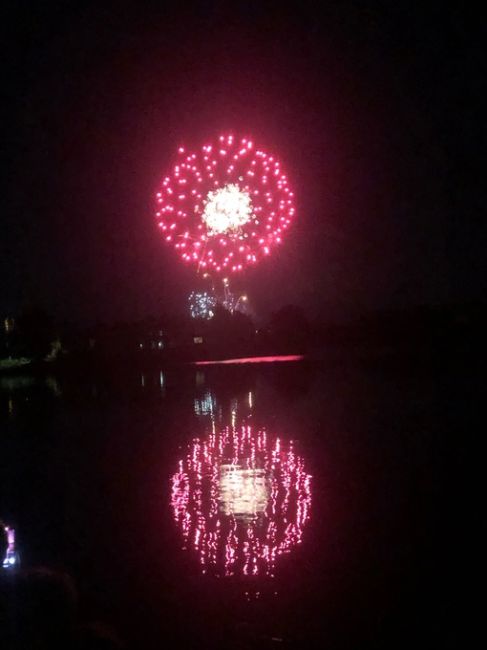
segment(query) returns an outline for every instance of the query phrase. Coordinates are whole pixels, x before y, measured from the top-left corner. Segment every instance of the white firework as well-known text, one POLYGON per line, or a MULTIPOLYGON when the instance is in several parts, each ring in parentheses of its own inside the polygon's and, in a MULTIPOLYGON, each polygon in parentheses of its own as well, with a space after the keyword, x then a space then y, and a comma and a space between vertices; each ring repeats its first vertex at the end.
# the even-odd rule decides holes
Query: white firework
POLYGON ((240 189, 237 184, 228 184, 223 187, 208 193, 202 218, 207 227, 207 234, 211 236, 223 234, 238 233, 239 229, 253 218, 253 214, 250 196, 247 192, 240 189))

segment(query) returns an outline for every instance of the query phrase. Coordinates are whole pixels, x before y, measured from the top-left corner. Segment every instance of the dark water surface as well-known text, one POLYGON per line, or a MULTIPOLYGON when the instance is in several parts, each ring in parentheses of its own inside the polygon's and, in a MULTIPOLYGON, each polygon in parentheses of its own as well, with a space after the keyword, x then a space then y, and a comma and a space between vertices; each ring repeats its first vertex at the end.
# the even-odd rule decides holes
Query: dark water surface
POLYGON ((299 647, 319 645, 335 648, 406 647, 452 641, 452 542, 448 528, 452 503, 448 487, 457 457, 454 451, 455 419, 450 380, 424 367, 335 359, 327 361, 205 366, 143 373, 129 369, 81 379, 0 376, 1 471, 1 515, 16 525, 24 565, 45 564, 68 570, 77 580, 84 617, 109 621, 135 647, 158 648, 171 637, 181 647, 299 647))

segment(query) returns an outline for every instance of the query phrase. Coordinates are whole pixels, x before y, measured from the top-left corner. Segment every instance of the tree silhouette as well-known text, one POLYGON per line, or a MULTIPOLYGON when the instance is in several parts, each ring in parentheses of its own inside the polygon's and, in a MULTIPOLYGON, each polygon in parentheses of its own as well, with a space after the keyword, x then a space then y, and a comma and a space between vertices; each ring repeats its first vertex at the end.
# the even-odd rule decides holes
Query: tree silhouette
POLYGON ((271 338, 277 342, 283 344, 293 345, 306 343, 309 339, 311 330, 309 322, 302 308, 294 305, 287 305, 272 314, 269 327, 271 338))

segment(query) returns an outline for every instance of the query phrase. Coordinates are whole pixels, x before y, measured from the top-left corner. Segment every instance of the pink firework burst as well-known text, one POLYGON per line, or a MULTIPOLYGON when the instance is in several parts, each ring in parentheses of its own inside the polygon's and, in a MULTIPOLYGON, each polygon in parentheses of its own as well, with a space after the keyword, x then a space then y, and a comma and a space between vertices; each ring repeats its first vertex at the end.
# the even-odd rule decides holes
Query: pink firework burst
POLYGON ((196 265, 198 270, 220 274, 239 272, 269 255, 279 245, 295 214, 294 196, 279 160, 258 148, 251 139, 222 135, 193 152, 188 152, 182 146, 178 150, 178 160, 164 180, 157 196, 157 221, 166 241, 173 245, 185 262, 196 265))

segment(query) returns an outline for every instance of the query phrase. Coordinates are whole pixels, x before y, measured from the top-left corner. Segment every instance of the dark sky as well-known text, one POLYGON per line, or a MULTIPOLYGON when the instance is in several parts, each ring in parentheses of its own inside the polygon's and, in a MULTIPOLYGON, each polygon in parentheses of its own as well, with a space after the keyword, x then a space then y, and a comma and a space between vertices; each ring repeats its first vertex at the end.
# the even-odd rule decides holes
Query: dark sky
POLYGON ((294 11, 282 3, 213 1, 194 3, 2 2, 1 26, 3 53, 2 173, 0 259, 0 313, 16 313, 27 304, 38 303, 59 317, 87 322, 141 317, 181 307, 195 279, 163 242, 155 226, 153 195, 179 144, 196 145, 225 129, 247 134, 282 158, 296 192, 298 215, 281 251, 244 278, 242 282, 261 314, 287 303, 299 303, 320 317, 333 318, 360 310, 420 304, 443 304, 481 298, 485 295, 485 183, 476 165, 485 149, 485 127, 480 105, 486 78, 481 17, 464 14, 464 3, 446 10, 446 3, 390 2, 296 3, 294 11))

